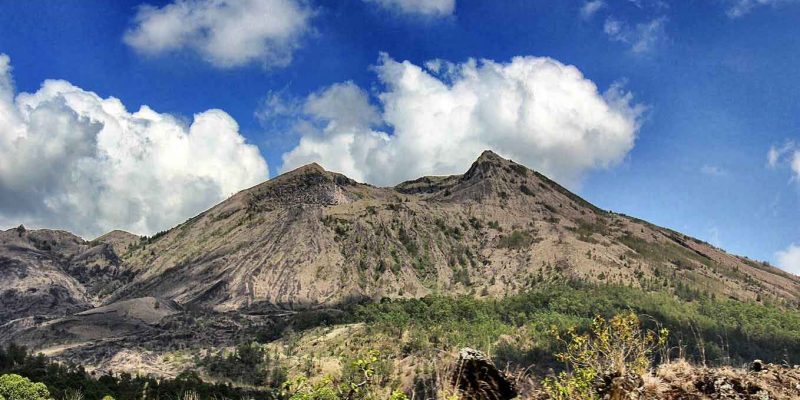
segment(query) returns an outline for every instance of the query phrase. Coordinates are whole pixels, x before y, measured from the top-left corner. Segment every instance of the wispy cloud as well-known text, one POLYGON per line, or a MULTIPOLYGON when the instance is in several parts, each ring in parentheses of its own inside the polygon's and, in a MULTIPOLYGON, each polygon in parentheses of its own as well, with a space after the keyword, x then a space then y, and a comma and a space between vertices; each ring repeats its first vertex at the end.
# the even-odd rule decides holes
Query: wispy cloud
POLYGON ((607 5, 603 0, 591 0, 593 1, 588 1, 581 7, 580 14, 581 18, 585 20, 589 20, 593 18, 596 13, 601 9, 607 5))
POLYGON ((783 146, 777 147, 773 145, 768 151, 767 157, 768 167, 775 168, 783 158, 794 150, 796 146, 793 141, 787 141, 783 146))
POLYGON ((728 6, 726 12, 729 17, 734 18, 738 18, 750 13, 753 9, 764 6, 776 6, 794 3, 800 3, 800 0, 727 0, 728 6))
POLYGON ((720 232, 718 228, 716 227, 712 227, 708 229, 709 234, 709 238, 708 240, 710 244, 718 248, 722 248, 722 243, 720 237, 720 232))
POLYGON ((788 165, 792 171, 794 180, 800 179, 800 149, 794 141, 787 141, 784 145, 777 147, 773 145, 768 151, 767 156, 767 165, 771 168, 776 168, 783 165, 788 165))
POLYGON ((453 14, 456 7, 456 0, 364 0, 365 2, 377 4, 384 8, 394 10, 406 15, 416 15, 426 17, 445 17, 453 14))
POLYGON ((666 33, 665 26, 667 22, 667 16, 658 17, 646 22, 638 23, 633 26, 610 15, 605 21, 604 26, 604 31, 611 40, 627 44, 632 52, 639 54, 650 52, 660 43, 666 40, 666 33))
POLYGON ((700 168, 700 172, 707 176, 718 177, 726 176, 728 173, 724 168, 714 165, 705 165, 700 168))

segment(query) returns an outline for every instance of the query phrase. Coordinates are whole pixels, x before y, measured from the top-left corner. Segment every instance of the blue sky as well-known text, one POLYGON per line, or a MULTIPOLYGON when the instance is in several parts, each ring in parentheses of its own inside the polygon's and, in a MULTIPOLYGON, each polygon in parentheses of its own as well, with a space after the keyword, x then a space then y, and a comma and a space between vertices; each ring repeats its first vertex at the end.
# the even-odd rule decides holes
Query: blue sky
MULTIPOLYGON (((468 59, 491 60, 504 68, 517 56, 547 57, 557 61, 557 69, 570 65, 580 71, 583 81, 596 84, 598 95, 586 94, 588 102, 609 101, 603 94, 610 86, 634 97, 609 119, 624 115, 636 128, 602 126, 632 134, 632 148, 620 141, 606 154, 566 153, 560 157, 590 157, 590 162, 577 165, 552 163, 534 139, 482 137, 474 146, 497 142, 516 149, 513 158, 543 168, 599 207, 643 218, 717 244, 731 252, 777 263, 800 272, 800 254, 792 244, 800 244, 800 166, 792 170, 793 141, 800 141, 800 29, 800 2, 785 0, 760 5, 746 0, 657 1, 653 0, 596 2, 591 14, 585 1, 519 1, 441 0, 442 10, 418 10, 404 0, 276 1, 272 4, 302 13, 289 35, 266 44, 273 52, 262 51, 251 58, 221 60, 219 52, 237 48, 235 43, 225 43, 222 50, 207 50, 202 33, 165 51, 142 28, 142 1, 0 1, 0 53, 8 55, 14 95, 38 92, 46 79, 60 79, 85 92, 118 99, 132 113, 144 105, 189 130, 195 114, 218 108, 238 124, 229 138, 242 137, 260 150, 257 156, 239 144, 216 144, 210 150, 197 143, 188 152, 207 152, 214 163, 202 167, 241 177, 228 184, 222 175, 185 178, 170 160, 170 178, 135 175, 136 182, 154 182, 168 188, 176 182, 188 182, 194 189, 159 205, 146 198, 134 206, 139 213, 121 221, 113 217, 119 210, 81 209, 60 192, 11 186, 23 162, 14 163, 0 180, 0 224, 64 227, 89 236, 115 224, 145 234, 181 220, 268 174, 257 158, 265 159, 271 176, 318 153, 297 146, 304 134, 319 141, 345 124, 330 115, 331 103, 357 104, 345 111, 358 129, 390 136, 404 124, 414 124, 413 115, 391 116, 387 110, 411 98, 390 75, 396 70, 406 73, 436 58, 460 71, 469 70, 468 59), (226 146, 234 160, 249 159, 250 167, 218 167, 227 161, 211 150, 226 146), (42 194, 58 199, 33 208, 29 198, 42 194), (109 214, 102 224, 85 222, 101 211, 109 214), (155 218, 171 205, 178 204, 168 219, 155 218), (316 98, 324 111, 309 111, 308 103, 316 98), (769 165, 769 149, 785 150, 769 165)), ((114 204, 131 191, 106 183, 98 193, 114 204)), ((423 172, 450 173, 463 165, 460 159, 423 168, 423 172)), ((61 164, 55 163, 33 179, 45 186, 61 164)), ((365 171, 368 154, 339 169, 365 171)), ((385 184, 398 175, 379 176, 366 172, 359 178, 385 184)), ((446 85, 468 80, 459 74, 437 78, 446 85)), ((175 2, 146 2, 156 14, 175 2)), ((329 151, 322 164, 337 167, 338 157, 329 151)), ((155 158, 139 168, 158 168, 164 161, 155 158)), ((12 157, 12 147, 0 145, 0 156, 12 157)), ((388 155, 419 144, 406 144, 385 151, 388 155)), ((517 63, 539 71, 533 58, 517 63)), ((492 81, 478 60, 477 73, 492 81)), ((188 165, 200 162, 198 157, 186 156, 188 165)), ((204 1, 178 3, 193 8, 204 1)), ((547 101, 548 92, 542 88, 538 98, 547 101)), ((386 171, 397 165, 384 159, 386 171)), ((481 125, 481 135, 494 135, 481 125)), ((134 176, 125 171, 115 178, 134 176)), ((86 182, 108 178, 92 176, 86 182)))

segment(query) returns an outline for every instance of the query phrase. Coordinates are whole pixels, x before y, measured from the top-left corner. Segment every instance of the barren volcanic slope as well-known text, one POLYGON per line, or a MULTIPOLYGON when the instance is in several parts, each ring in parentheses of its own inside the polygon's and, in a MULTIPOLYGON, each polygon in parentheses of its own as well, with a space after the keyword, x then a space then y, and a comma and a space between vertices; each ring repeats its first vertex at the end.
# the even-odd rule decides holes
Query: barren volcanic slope
POLYGON ((696 239, 619 214, 598 209, 542 175, 486 151, 463 176, 425 177, 390 188, 377 188, 325 170, 313 163, 241 192, 205 212, 168 231, 146 239, 116 230, 89 243, 66 232, 17 228, 0 233, 0 255, 2 286, 0 323, 25 316, 61 316, 121 300, 154 297, 185 307, 226 311, 238 309, 297 308, 337 304, 348 300, 388 297, 419 297, 431 294, 473 294, 477 296, 496 296, 518 292, 547 280, 568 279, 627 284, 642 288, 700 293, 745 300, 758 298, 795 304, 800 296, 800 279, 765 264, 734 256, 696 239))
MULTIPOLYGON (((113 245, 123 239, 120 233, 114 235, 115 241, 105 236, 91 243, 67 232, 48 230, 30 231, 21 226, 0 233, 0 324, 16 318, 37 316, 43 318, 68 314, 81 311, 95 306, 116 288, 126 283, 130 277, 121 267, 113 245)), ((126 233, 128 241, 135 236, 126 233)))
POLYGON ((170 231, 130 247, 121 257, 124 269, 136 275, 130 284, 120 287, 106 302, 148 296, 162 297, 190 307, 206 307, 221 311, 266 305, 291 308, 333 304, 357 298, 416 297, 439 293, 490 296, 519 292, 542 281, 559 278, 622 283, 645 288, 690 291, 745 300, 758 298, 797 302, 800 291, 800 278, 771 267, 735 256, 693 238, 636 219, 598 209, 540 174, 486 151, 463 176, 425 177, 385 189, 363 184, 311 164, 244 191, 170 231))

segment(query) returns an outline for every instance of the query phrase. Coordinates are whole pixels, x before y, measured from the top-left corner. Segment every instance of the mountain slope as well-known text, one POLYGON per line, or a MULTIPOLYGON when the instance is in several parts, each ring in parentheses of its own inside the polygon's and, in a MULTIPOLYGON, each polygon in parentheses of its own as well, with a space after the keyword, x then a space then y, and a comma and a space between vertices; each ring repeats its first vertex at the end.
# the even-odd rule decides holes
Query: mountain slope
POLYGON ((306 333, 313 346, 285 354, 299 364, 309 353, 324 358, 344 349, 351 355, 367 348, 386 348, 400 360, 419 338, 430 337, 431 350, 445 344, 470 345, 487 340, 491 346, 507 346, 510 339, 519 353, 532 355, 525 338, 535 326, 523 323, 543 315, 572 323, 602 311, 632 309, 659 317, 684 340, 712 343, 723 338, 715 354, 721 358, 727 346, 735 346, 735 356, 777 359, 798 346, 796 308, 800 299, 800 278, 765 264, 734 256, 701 241, 637 219, 599 209, 540 174, 486 151, 462 176, 424 177, 389 188, 370 187, 312 164, 287 173, 239 193, 173 229, 146 238, 115 230, 89 242, 63 231, 12 229, 0 233, 0 344, 15 342, 59 359, 98 368, 139 374, 141 369, 163 377, 198 367, 197 361, 210 350, 259 339, 285 349, 296 336, 286 332, 306 333), (362 334, 349 335, 337 346, 323 330, 306 328, 345 322, 364 328, 362 334), (403 330, 373 324, 385 305, 386 319, 407 322, 403 330), (424 297, 428 299, 356 305, 350 301, 424 297), (448 316, 436 326, 415 326, 434 314, 448 316), (489 299, 453 298, 456 294, 489 299), (444 335, 459 330, 459 338, 444 335))
POLYGON ((0 231, 0 324, 16 318, 37 316, 42 318, 62 316, 94 307, 113 290, 125 284, 130 276, 120 268, 120 260, 112 245, 102 241, 88 242, 67 232, 50 230, 27 230, 21 226, 7 231, 0 231))
POLYGON ((419 297, 434 293, 497 296, 521 291, 545 280, 570 279, 621 283, 649 289, 666 289, 687 297, 702 294, 752 300, 757 298, 796 303, 800 297, 800 278, 768 266, 735 256, 693 238, 619 214, 602 211, 543 176, 487 150, 463 176, 425 177, 385 189, 363 184, 311 164, 244 191, 158 237, 140 242, 121 256, 125 269, 137 274, 131 283, 117 290, 106 302, 148 296, 164 297, 186 306, 227 310, 266 307, 292 308, 334 304, 352 299, 390 297, 419 297))

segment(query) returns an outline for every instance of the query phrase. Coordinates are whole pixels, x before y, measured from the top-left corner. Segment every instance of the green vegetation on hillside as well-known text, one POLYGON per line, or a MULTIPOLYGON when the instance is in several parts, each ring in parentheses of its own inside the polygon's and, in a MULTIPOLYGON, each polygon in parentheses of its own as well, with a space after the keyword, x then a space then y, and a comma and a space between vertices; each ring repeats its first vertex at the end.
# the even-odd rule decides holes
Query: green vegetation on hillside
MULTIPOLYGON (((499 298, 484 298, 435 296, 419 299, 386 299, 376 302, 354 303, 332 309, 300 312, 278 320, 269 328, 259 324, 242 336, 246 341, 232 350, 210 349, 196 371, 185 372, 174 379, 159 380, 127 375, 93 377, 81 367, 50 363, 44 357, 28 355, 24 348, 13 346, 0 350, 0 375, 13 373, 43 384, 54 398, 63 399, 68 392, 80 389, 88 400, 110 395, 119 400, 146 398, 178 398, 189 390, 202 398, 240 398, 249 393, 263 399, 286 397, 302 399, 329 391, 339 398, 356 398, 343 395, 348 382, 358 384, 368 368, 377 378, 370 377, 368 386, 385 388, 380 397, 398 388, 400 375, 413 373, 416 394, 425 396, 436 383, 435 361, 443 354, 468 346, 489 353, 497 364, 514 370, 541 375, 548 368, 563 370, 564 343, 558 337, 584 337, 585 333, 598 334, 598 317, 614 323, 614 316, 628 315, 626 328, 641 325, 642 332, 668 330, 671 334, 658 353, 645 352, 656 362, 680 358, 707 365, 738 365, 757 359, 773 362, 800 363, 800 313, 790 309, 756 303, 714 299, 701 295, 689 300, 664 292, 645 292, 639 289, 613 285, 573 283, 545 283, 525 293, 499 298), (343 374, 320 381, 319 359, 339 359, 343 374), (370 348, 381 351, 380 363, 358 364, 358 360, 374 360, 370 348), (230 383, 208 383, 200 379, 198 372, 206 372, 210 378, 230 383), (231 384, 263 389, 259 392, 236 389, 231 384), (394 366, 392 360, 412 360, 400 367, 394 366), (340 335, 332 334, 340 327, 348 327, 340 335)), ((641 367, 641 357, 635 362, 641 367)))
POLYGON ((260 346, 254 343, 248 343, 237 346, 235 350, 227 354, 218 353, 207 356, 203 363, 206 369, 213 377, 231 381, 235 383, 258 386, 273 387, 280 387, 286 379, 286 371, 280 364, 276 356, 268 353, 260 346))
POLYGON ((557 351, 557 344, 549 333, 554 328, 563 332, 575 325, 580 330, 587 330, 596 316, 609 317, 629 311, 639 315, 647 329, 669 328, 670 334, 670 357, 683 356, 695 361, 714 365, 743 363, 758 359, 779 362, 800 362, 800 313, 775 306, 697 296, 691 301, 667 293, 649 292, 623 286, 570 283, 566 284, 546 284, 528 292, 499 299, 483 299, 437 296, 419 299, 401 299, 351 305, 337 313, 314 311, 301 313, 275 327, 276 331, 260 332, 263 338, 277 338, 288 327, 297 332, 319 326, 365 322, 370 333, 398 337, 405 334, 409 339, 402 344, 402 352, 424 354, 468 345, 490 351, 498 360, 526 367, 534 363, 543 368, 557 364, 553 356, 557 351))

